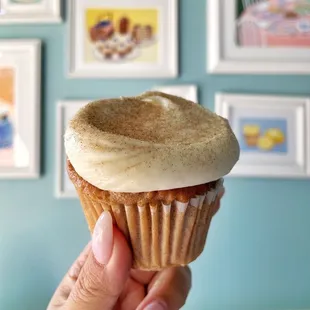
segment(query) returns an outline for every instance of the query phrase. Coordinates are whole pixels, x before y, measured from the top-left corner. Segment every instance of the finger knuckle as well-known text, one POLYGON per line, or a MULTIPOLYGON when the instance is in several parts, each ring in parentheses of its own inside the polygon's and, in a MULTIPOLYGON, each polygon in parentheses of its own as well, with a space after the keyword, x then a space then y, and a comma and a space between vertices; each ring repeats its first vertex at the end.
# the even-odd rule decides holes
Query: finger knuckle
POLYGON ((81 300, 85 301, 92 297, 98 296, 100 293, 101 287, 102 287, 100 279, 99 280, 97 275, 91 273, 85 274, 86 273, 81 273, 78 281, 76 284, 77 286, 72 297, 75 301, 81 300))
POLYGON ((60 296, 54 296, 52 300, 51 300, 49 305, 48 306, 47 310, 59 309, 63 307, 65 303, 65 300, 60 296))
POLYGON ((67 299, 71 291, 71 289, 72 289, 70 285, 64 284, 59 288, 59 294, 62 299, 65 300, 67 299))
POLYGON ((76 284, 77 285, 76 289, 72 295, 72 299, 77 302, 79 301, 83 301, 85 302, 92 298, 98 297, 103 298, 106 296, 113 299, 117 299, 119 294, 118 289, 110 283, 108 277, 101 272, 97 273, 87 269, 87 272, 82 272, 76 284))

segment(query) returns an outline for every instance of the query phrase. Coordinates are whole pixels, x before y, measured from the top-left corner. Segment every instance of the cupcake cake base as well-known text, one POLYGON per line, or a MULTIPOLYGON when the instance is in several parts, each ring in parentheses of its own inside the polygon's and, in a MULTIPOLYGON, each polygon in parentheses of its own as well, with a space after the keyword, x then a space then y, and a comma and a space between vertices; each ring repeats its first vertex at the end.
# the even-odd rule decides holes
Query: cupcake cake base
POLYGON ((68 173, 78 193, 89 228, 92 233, 96 222, 103 211, 109 211, 112 215, 114 222, 126 237, 133 250, 133 268, 143 270, 158 270, 168 267, 174 266, 187 265, 198 257, 203 250, 212 218, 219 206, 219 195, 223 189, 223 179, 206 184, 191 187, 161 191, 142 193, 119 193, 101 190, 93 186, 78 175, 68 160, 68 173))

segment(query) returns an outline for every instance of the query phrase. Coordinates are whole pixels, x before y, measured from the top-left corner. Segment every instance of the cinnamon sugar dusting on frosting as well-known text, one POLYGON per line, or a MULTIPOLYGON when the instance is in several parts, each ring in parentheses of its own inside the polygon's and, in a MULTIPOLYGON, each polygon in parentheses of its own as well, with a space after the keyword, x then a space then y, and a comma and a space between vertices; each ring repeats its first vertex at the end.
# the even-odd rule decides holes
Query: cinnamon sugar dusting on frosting
POLYGON ((239 145, 227 121, 199 105, 182 98, 158 92, 147 92, 137 97, 126 97, 97 101, 89 104, 80 110, 71 121, 65 135, 65 143, 67 156, 78 174, 91 184, 101 189, 119 192, 141 192, 186 187, 209 182, 220 178, 229 172, 239 158, 239 145))
POLYGON ((85 129, 91 128, 111 134, 121 135, 132 139, 161 144, 194 143, 205 142, 207 133, 203 130, 208 130, 208 139, 211 139, 220 133, 219 125, 226 125, 226 120, 218 117, 215 120, 213 113, 194 103, 181 98, 177 98, 166 94, 155 92, 149 92, 138 97, 123 97, 120 99, 111 99, 99 101, 91 103, 79 112, 78 116, 73 119, 70 126, 81 132, 85 129))

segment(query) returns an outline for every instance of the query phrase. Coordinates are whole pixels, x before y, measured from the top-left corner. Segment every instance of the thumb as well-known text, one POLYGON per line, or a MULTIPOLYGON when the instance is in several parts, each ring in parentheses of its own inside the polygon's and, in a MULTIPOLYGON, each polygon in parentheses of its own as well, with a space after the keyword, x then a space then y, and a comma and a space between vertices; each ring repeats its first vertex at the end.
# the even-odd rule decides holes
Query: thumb
POLYGON ((110 212, 104 211, 97 222, 93 233, 92 242, 92 250, 85 263, 79 275, 76 283, 71 292, 67 301, 68 309, 90 309, 88 310, 104 309, 108 310, 113 308, 119 297, 129 276, 132 260, 131 252, 125 238, 120 231, 113 227, 112 218, 110 212))

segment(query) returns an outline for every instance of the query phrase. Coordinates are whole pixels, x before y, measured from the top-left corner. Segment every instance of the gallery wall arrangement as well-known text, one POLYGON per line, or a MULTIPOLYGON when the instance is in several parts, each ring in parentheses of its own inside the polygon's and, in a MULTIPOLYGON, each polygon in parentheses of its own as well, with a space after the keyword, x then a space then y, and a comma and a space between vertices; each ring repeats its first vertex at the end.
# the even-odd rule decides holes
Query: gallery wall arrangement
POLYGON ((183 310, 302 310, 310 309, 310 244, 308 238, 310 231, 310 15, 310 0, 0 0, 0 288, 0 310, 22 309, 40 310, 45 309, 56 288, 91 237, 76 191, 67 174, 64 135, 69 121, 78 110, 93 100, 138 95, 145 91, 160 91, 183 97, 212 110, 228 121, 238 140, 241 148, 240 159, 229 175, 225 176, 225 195, 209 233, 206 248, 200 257, 190 265, 192 272, 192 288, 183 310))
MULTIPOLYGON (((172 79, 178 77, 178 38, 183 34, 178 32, 178 1, 152 0, 148 1, 136 0, 128 2, 124 0, 103 1, 95 0, 70 0, 68 4, 68 19, 66 72, 67 78, 102 79, 163 78, 172 79)), ((305 0, 208 0, 207 5, 207 20, 209 24, 206 42, 208 47, 207 59, 200 59, 207 62, 207 72, 214 74, 267 74, 310 73, 310 2, 305 0)), ((229 120, 241 145, 241 160, 232 172, 231 176, 294 178, 310 178, 309 124, 309 98, 275 96, 232 94, 221 93, 216 95, 216 112, 229 120)), ((30 40, 4 40, 0 41, 0 142, 0 178, 31 178, 39 176, 40 122, 40 56, 41 42, 34 38, 30 40), (20 98, 27 98, 27 112, 31 121, 27 127, 22 116, 25 111, 25 101, 20 98), (28 78, 27 88, 21 81, 28 78)), ((25 23, 62 22, 60 0, 12 0, 4 2, 0 23, 25 23)), ((67 123, 74 113, 89 101, 59 99, 57 110, 56 159, 57 163, 56 180, 56 196, 60 198, 76 196, 74 189, 66 176, 65 167, 65 155, 62 139, 67 123)), ((198 90, 195 84, 178 85, 171 82, 166 85, 154 85, 153 89, 181 96, 198 103, 198 90)))

